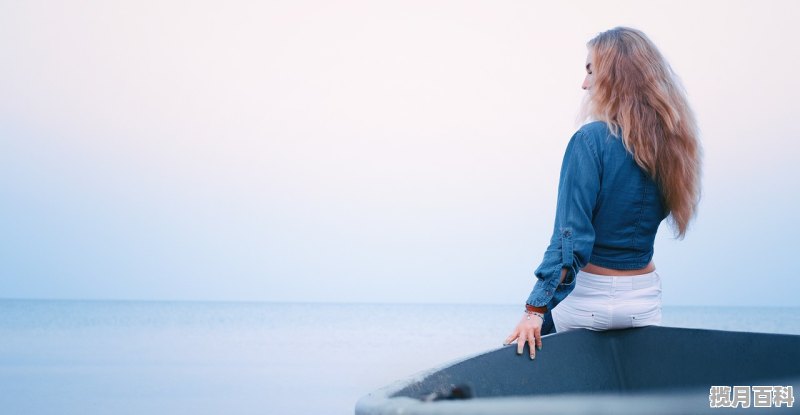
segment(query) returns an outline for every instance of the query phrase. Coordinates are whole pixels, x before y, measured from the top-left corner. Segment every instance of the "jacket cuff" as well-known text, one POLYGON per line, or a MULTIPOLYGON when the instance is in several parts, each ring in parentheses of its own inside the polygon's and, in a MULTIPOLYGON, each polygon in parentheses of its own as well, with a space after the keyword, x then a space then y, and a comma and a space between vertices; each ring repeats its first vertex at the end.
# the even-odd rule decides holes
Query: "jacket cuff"
POLYGON ((571 293, 575 286, 575 277, 574 273, 568 270, 563 283, 559 283, 562 267, 559 266, 548 274, 552 277, 545 279, 538 279, 525 304, 535 307, 545 307, 549 312, 554 308, 571 293))

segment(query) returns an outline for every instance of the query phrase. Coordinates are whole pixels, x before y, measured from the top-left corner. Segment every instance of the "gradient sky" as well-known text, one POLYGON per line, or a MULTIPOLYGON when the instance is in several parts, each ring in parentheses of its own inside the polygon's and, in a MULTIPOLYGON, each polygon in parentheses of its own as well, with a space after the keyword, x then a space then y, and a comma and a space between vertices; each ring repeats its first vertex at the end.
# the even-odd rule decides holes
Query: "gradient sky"
POLYGON ((800 274, 791 261, 799 247, 797 163, 800 158, 799 2, 789 1, 609 1, 597 2, 471 1, 275 1, 101 0, 36 2, 0 0, 0 298, 22 298, 500 303, 522 303, 527 297, 552 229, 558 173, 566 142, 576 129, 587 42, 596 33, 621 24, 641 29, 653 39, 682 79, 699 120, 705 154, 703 197, 698 216, 684 241, 676 241, 667 227, 661 227, 654 257, 664 284, 664 305, 799 306, 800 274))

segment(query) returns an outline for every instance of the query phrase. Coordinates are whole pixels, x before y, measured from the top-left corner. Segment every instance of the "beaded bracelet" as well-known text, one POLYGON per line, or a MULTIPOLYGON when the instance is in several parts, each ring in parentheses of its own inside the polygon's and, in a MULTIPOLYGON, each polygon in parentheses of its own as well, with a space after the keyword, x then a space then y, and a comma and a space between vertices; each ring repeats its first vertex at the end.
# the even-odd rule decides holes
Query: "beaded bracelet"
POLYGON ((533 311, 526 310, 525 312, 527 315, 527 320, 530 320, 532 314, 542 319, 542 322, 544 322, 544 315, 541 313, 533 311))

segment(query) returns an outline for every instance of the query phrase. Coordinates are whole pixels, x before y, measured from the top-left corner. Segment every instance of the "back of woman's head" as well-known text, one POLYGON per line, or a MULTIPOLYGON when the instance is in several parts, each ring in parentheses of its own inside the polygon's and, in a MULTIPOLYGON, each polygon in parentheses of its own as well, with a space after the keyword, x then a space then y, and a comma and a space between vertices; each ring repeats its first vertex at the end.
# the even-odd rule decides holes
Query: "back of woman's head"
POLYGON ((594 118, 606 122, 614 133, 621 136, 626 148, 632 153, 636 161, 659 185, 673 225, 679 238, 684 236, 689 223, 694 215, 700 194, 700 159, 701 155, 695 119, 679 81, 669 65, 655 46, 642 32, 631 28, 618 27, 599 34, 588 43, 594 80, 589 93, 588 110, 594 118))

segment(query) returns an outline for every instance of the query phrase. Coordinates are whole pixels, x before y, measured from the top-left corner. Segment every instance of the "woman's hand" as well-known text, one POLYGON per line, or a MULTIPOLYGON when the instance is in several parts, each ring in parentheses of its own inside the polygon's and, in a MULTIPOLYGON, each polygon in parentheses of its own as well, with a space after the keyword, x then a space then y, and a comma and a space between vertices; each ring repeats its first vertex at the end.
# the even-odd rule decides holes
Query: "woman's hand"
POLYGON ((522 318, 510 336, 504 341, 504 345, 508 345, 517 339, 517 354, 522 355, 526 341, 529 345, 531 359, 535 359, 535 354, 537 347, 540 351, 542 347, 541 334, 541 330, 543 323, 543 318, 538 314, 531 314, 525 313, 522 318))

